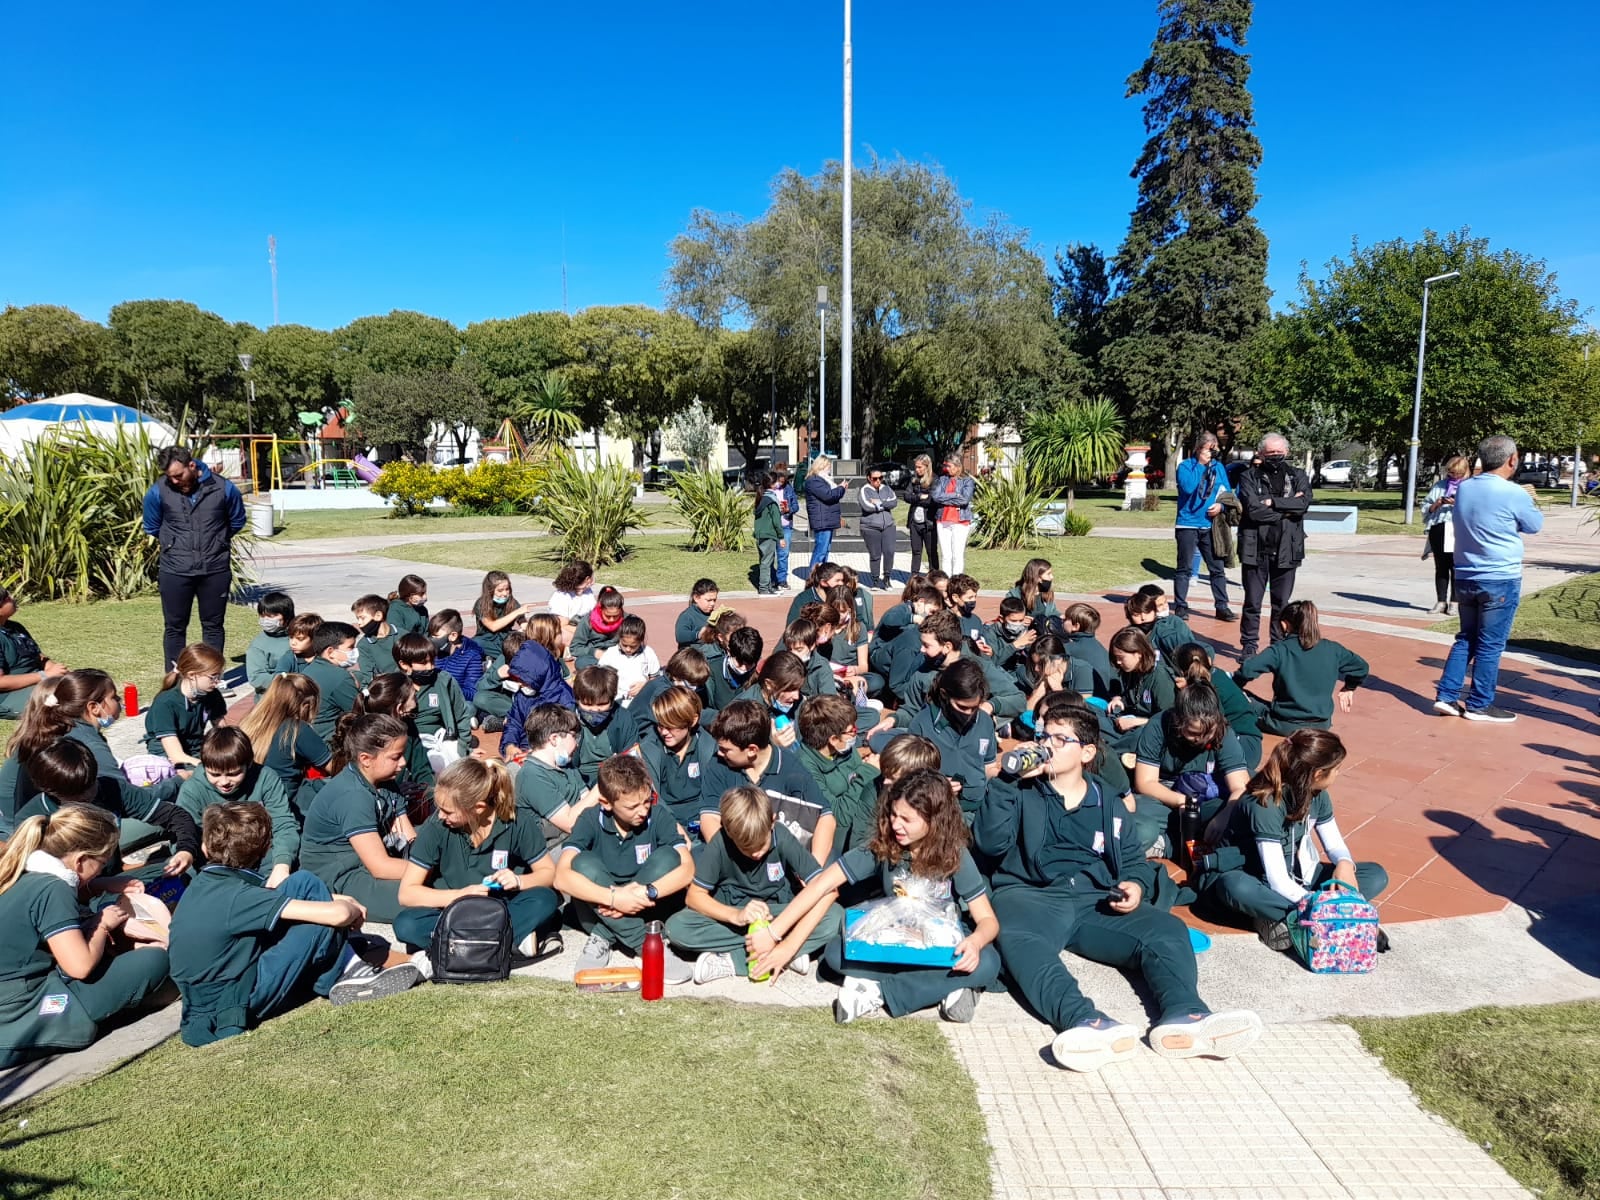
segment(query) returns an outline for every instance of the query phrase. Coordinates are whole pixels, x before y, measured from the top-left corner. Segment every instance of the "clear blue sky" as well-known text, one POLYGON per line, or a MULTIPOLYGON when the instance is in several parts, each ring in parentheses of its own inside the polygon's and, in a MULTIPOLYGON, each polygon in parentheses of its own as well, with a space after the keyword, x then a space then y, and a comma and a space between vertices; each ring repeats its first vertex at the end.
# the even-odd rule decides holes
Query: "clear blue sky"
MULTIPOLYGON (((364 314, 409 307, 464 322, 560 306, 564 224, 570 306, 660 301, 668 244, 695 207, 759 216, 771 177, 785 165, 810 173, 840 154, 840 3, 475 4, 339 3, 86 5, 21 4, 8 14, 7 88, 0 123, 0 303, 61 303, 97 320, 124 298, 185 298, 234 320, 271 321, 266 235, 278 237, 282 320, 332 328, 364 314)), ((1302 259, 1316 268, 1351 244, 1462 226, 1550 262, 1566 295, 1600 307, 1600 147, 1589 6, 1574 3, 1416 0, 1309 5, 1260 2, 1250 40, 1258 130, 1265 147, 1257 215, 1269 238, 1276 307, 1291 297, 1302 259)), ((1028 229, 1042 255, 1076 239, 1116 247, 1135 195, 1128 173, 1143 140, 1137 102, 1123 99, 1123 80, 1145 57, 1156 25, 1153 1, 1085 5, 1033 0, 990 6, 857 0, 855 36, 857 152, 938 161, 980 210, 998 210, 1028 229)))

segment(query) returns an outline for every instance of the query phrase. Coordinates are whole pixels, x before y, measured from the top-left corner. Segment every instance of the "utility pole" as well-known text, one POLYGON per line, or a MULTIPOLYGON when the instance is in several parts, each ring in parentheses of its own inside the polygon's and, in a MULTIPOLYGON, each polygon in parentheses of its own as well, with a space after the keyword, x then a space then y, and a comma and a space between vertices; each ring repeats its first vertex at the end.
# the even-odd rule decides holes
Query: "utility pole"
POLYGON ((843 295, 841 309, 841 455, 847 459, 853 457, 852 418, 853 298, 852 275, 853 113, 852 82, 853 72, 851 32, 851 0, 844 0, 843 85, 843 131, 844 135, 842 195, 842 283, 843 295))
POLYGON ((275 236, 269 235, 268 240, 269 260, 272 294, 272 323, 275 327, 279 322, 279 306, 278 275, 275 236))

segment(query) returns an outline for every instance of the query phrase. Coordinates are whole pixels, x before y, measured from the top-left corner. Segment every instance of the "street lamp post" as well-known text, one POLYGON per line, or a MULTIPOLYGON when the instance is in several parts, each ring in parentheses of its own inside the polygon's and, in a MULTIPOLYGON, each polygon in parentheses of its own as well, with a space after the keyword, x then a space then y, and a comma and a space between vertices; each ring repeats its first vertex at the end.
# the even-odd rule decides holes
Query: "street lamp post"
POLYGON ((1408 471, 1405 500, 1405 524, 1412 525, 1418 467, 1418 452, 1429 293, 1431 285, 1459 278, 1460 271, 1453 271, 1425 279, 1424 286, 1418 353, 1412 429, 1408 455, 1408 471))
POLYGON ((246 353, 238 354, 238 360, 247 377, 247 426, 249 434, 253 435, 253 406, 255 395, 253 380, 250 373, 253 365, 253 356, 246 353))
POLYGON ((826 316, 828 309, 828 290, 825 284, 817 287, 817 310, 819 325, 818 410, 818 424, 816 453, 811 456, 814 458, 825 451, 825 419, 826 397, 825 381, 826 371, 826 353, 825 340, 826 316))

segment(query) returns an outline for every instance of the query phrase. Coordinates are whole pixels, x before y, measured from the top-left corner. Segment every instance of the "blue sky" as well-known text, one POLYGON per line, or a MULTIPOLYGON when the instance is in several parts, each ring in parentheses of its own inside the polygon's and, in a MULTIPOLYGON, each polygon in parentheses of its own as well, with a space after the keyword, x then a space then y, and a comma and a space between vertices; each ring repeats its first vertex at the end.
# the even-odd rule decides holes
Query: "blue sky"
MULTIPOLYGON (((668 244, 696 206, 756 217, 780 167, 812 172, 841 153, 839 3, 545 4, 286 3, 238 7, 176 0, 167 5, 20 5, 8 17, 7 89, 0 124, 0 303, 63 303, 96 320, 124 298, 184 298, 238 321, 271 322, 266 236, 278 237, 282 320, 327 327, 391 308, 414 308, 461 322, 561 306, 564 226, 569 306, 660 301, 668 244)), ((1349 0, 1341 5, 1259 4, 1250 40, 1258 129, 1265 148, 1257 213, 1270 241, 1275 306, 1291 297, 1302 259, 1316 267, 1362 242, 1460 227, 1546 260, 1581 307, 1600 306, 1600 135, 1594 124, 1593 35, 1585 5, 1531 1, 1510 8, 1480 0, 1349 0)), ((992 6, 856 0, 856 152, 938 161, 980 210, 998 210, 1026 229, 1045 258, 1071 240, 1118 244, 1135 194, 1128 172, 1144 139, 1137 101, 1123 99, 1123 80, 1144 58, 1155 28, 1154 0, 1090 4, 1027 0, 992 6)))

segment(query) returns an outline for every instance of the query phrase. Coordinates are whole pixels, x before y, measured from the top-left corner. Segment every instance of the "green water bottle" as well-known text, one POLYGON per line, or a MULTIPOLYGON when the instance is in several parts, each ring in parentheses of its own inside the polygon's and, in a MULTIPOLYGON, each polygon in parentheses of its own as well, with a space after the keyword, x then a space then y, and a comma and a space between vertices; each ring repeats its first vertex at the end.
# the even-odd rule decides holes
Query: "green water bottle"
MULTIPOLYGON (((761 975, 756 975, 758 956, 751 952, 747 957, 748 978, 751 983, 759 983, 767 981, 770 977, 770 971, 761 975)), ((758 930, 766 930, 770 922, 763 920, 758 920, 748 925, 747 934, 752 935, 758 930)))

